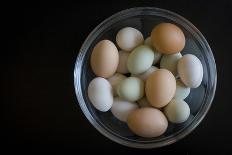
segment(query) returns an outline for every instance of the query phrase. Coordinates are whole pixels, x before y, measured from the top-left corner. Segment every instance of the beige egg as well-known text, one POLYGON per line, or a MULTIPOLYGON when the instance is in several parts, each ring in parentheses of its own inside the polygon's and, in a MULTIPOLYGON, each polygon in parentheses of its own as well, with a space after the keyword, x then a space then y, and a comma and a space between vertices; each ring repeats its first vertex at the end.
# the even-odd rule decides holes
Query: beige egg
POLYGON ((176 80, 172 73, 169 71, 165 69, 158 69, 149 76, 145 84, 146 84, 145 89, 146 96, 150 104, 155 107, 159 108, 163 107, 169 103, 174 96, 175 95, 176 87, 176 80))
POLYGON ((110 83, 113 89, 113 95, 116 96, 117 96, 117 87, 120 83, 122 80, 126 79, 126 76, 119 73, 115 73, 112 77, 108 78, 108 80, 110 83))
POLYGON ((185 38, 184 34, 181 29, 177 26, 173 24, 169 23, 161 23, 154 27, 154 28, 151 33, 151 40, 152 44, 158 52, 165 54, 173 54, 179 52, 184 48, 185 44, 185 38))
POLYGON ((118 51, 114 43, 108 40, 102 40, 96 44, 91 55, 91 67, 94 73, 98 76, 106 78, 110 77, 115 73, 118 66, 119 60, 119 56, 118 51))
POLYGON ((119 51, 119 63, 117 68, 117 72, 120 73, 124 74, 129 73, 128 69, 127 68, 127 61, 129 54, 128 52, 123 51, 119 51))
POLYGON ((161 135, 166 131, 168 124, 168 122, 166 118, 163 113, 159 110, 155 108, 145 107, 147 108, 143 108, 137 109, 133 111, 129 114, 127 119, 127 123, 129 127, 135 134, 139 136, 148 138, 153 137, 157 137, 161 135))

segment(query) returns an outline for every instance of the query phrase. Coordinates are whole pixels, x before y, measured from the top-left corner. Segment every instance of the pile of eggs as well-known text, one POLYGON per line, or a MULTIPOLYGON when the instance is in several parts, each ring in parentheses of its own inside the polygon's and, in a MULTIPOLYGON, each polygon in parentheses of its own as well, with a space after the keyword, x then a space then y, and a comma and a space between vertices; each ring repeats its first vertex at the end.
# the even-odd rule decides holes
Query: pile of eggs
POLYGON ((203 76, 203 68, 200 60, 195 56, 191 54, 187 54, 182 56, 181 52, 185 46, 185 35, 179 27, 170 23, 160 23, 154 27, 149 37, 145 41, 141 32, 134 28, 130 27, 123 28, 116 34, 116 41, 118 48, 111 40, 102 40, 96 44, 91 54, 90 63, 92 70, 97 77, 90 82, 88 88, 88 96, 91 102, 96 109, 102 112, 111 111, 113 115, 119 120, 126 123, 133 133, 142 137, 156 137, 162 135, 166 130, 168 126, 168 121, 174 123, 182 123, 186 121, 190 115, 190 110, 189 106, 184 100, 190 93, 190 88, 196 88, 201 84, 203 76))

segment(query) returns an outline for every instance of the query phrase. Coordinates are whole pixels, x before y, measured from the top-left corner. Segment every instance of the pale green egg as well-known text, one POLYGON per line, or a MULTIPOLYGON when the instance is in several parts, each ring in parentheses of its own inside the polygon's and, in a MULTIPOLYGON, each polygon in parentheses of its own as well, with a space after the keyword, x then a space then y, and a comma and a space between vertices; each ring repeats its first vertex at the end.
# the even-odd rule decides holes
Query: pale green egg
POLYGON ((149 46, 143 45, 136 47, 130 54, 127 61, 127 66, 130 73, 135 74, 140 74, 144 72, 152 66, 154 59, 154 53, 152 49, 149 46))
POLYGON ((136 101, 140 99, 144 96, 144 82, 140 79, 136 77, 129 77, 120 82, 119 87, 118 85, 117 92, 119 97, 128 101, 134 102, 135 101, 136 101))

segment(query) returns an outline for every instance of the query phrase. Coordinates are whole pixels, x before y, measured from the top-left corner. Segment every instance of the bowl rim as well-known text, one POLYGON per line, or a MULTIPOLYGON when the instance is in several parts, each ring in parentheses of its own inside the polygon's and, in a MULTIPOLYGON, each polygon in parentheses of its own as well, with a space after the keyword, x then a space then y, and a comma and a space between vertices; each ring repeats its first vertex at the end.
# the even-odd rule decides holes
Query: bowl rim
POLYGON ((80 107, 85 116, 92 125, 102 134, 108 138, 115 142, 129 147, 138 148, 148 149, 149 148, 155 148, 164 146, 169 145, 183 138, 192 132, 201 122, 204 118, 208 112, 212 104, 215 94, 217 82, 217 72, 215 60, 211 49, 208 43, 205 38, 202 34, 193 24, 183 17, 171 11, 164 9, 153 7, 136 7, 134 8, 126 9, 116 13, 102 21, 99 25, 95 27, 87 37, 81 47, 78 55, 75 62, 74 75, 74 81, 75 93, 80 107), (213 87, 211 91, 211 97, 207 104, 208 105, 201 108, 205 108, 199 112, 201 112, 202 113, 196 115, 190 125, 189 125, 176 135, 167 140, 155 143, 138 143, 130 141, 125 141, 125 140, 118 137, 111 132, 102 127, 93 117, 89 111, 84 101, 83 95, 82 94, 81 83, 80 79, 81 79, 82 66, 83 62, 81 60, 84 56, 86 51, 85 48, 85 44, 90 41, 92 36, 103 26, 111 21, 115 18, 132 12, 134 11, 151 11, 163 13, 166 13, 173 16, 179 20, 183 22, 192 29, 193 29, 195 34, 199 37, 200 37, 208 51, 208 53, 212 60, 213 64, 212 68, 215 72, 215 76, 213 81, 212 82, 213 87))

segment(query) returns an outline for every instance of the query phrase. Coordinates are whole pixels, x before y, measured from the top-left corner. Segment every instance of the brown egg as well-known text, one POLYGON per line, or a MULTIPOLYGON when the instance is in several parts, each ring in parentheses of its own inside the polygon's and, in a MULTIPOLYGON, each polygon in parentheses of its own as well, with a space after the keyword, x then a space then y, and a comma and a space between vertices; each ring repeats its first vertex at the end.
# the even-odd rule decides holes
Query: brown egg
POLYGON ((140 136, 143 137, 156 137, 161 135, 166 131, 168 124, 168 122, 166 118, 163 113, 159 110, 154 108, 148 107, 144 108, 136 109, 129 114, 127 119, 127 123, 129 127, 135 134, 140 136))
POLYGON ((179 52, 184 48, 185 44, 185 38, 184 34, 180 28, 173 24, 169 23, 162 23, 154 27, 154 28, 151 33, 151 38, 152 44, 156 49, 159 52, 165 54, 173 54, 179 52))
POLYGON ((147 98, 147 99, 152 106, 159 108, 163 107, 169 103, 174 96, 175 95, 176 87, 176 82, 175 78, 171 72, 165 69, 158 69, 158 70, 152 73, 148 78, 146 82, 145 90, 147 98))
POLYGON ((108 40, 102 40, 96 44, 91 55, 91 66, 94 73, 98 76, 106 78, 111 77, 116 71, 119 61, 119 56, 118 51, 114 43, 108 40))

